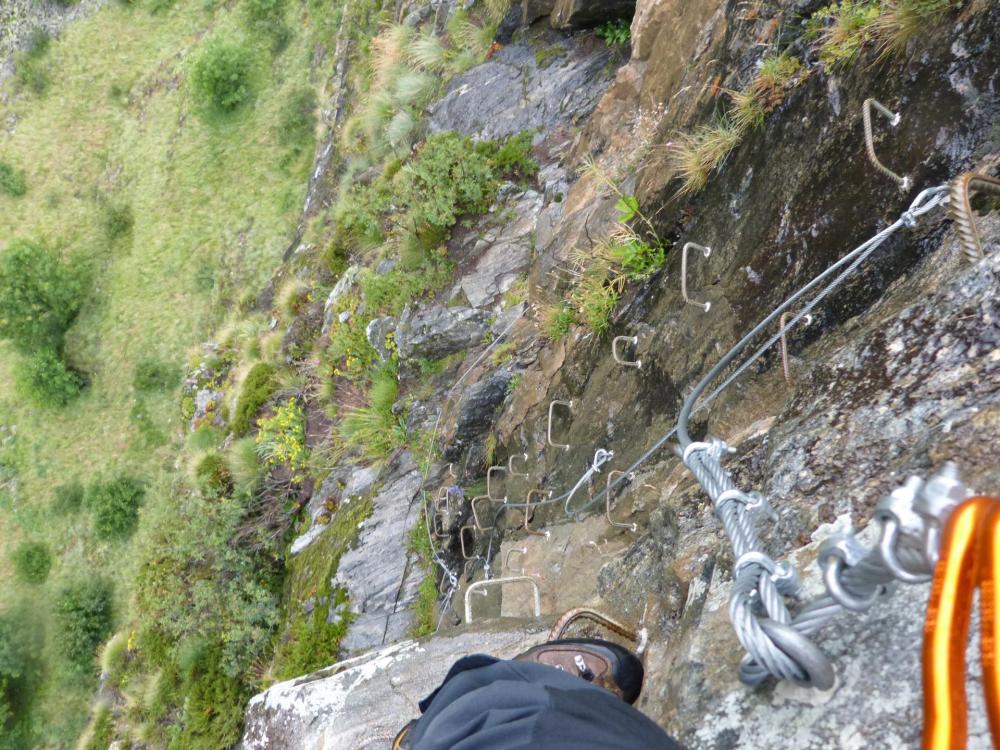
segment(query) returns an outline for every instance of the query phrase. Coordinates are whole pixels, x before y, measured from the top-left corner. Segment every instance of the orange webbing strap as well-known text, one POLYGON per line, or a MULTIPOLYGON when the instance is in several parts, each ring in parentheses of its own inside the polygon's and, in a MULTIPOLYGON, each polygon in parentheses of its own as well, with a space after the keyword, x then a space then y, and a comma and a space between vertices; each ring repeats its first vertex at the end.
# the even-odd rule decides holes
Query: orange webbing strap
POLYGON ((965 660, 971 611, 977 586, 982 586, 982 656, 987 707, 994 739, 1000 736, 1000 707, 996 667, 996 600, 1000 569, 1000 499, 976 496, 966 501, 955 510, 948 520, 942 541, 939 560, 935 569, 925 628, 923 660, 924 712, 923 750, 947 750, 966 747, 967 729, 967 710, 965 690, 965 660))

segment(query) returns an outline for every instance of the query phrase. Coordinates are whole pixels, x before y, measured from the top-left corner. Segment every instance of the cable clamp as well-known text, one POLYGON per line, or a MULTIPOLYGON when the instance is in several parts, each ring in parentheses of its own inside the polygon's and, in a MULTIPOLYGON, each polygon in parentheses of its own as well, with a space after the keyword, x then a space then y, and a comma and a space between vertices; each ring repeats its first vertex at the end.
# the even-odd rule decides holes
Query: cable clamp
POLYGON ((752 550, 741 555, 737 560, 733 569, 734 580, 740 576, 744 570, 752 566, 763 568, 769 575, 779 592, 787 596, 793 595, 799 590, 800 584, 798 573, 787 561, 777 562, 763 552, 752 550))

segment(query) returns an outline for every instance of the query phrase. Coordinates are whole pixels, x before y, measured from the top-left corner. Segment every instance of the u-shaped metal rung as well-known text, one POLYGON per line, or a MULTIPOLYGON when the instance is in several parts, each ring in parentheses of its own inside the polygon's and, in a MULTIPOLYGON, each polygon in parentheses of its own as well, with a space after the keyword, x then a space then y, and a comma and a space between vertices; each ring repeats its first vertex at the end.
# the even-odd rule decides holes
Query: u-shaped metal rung
POLYGON ((610 525, 617 528, 623 528, 628 529, 634 533, 639 529, 636 523, 621 523, 614 520, 611 515, 612 489, 612 483, 616 476, 629 476, 630 479, 634 478, 634 474, 627 474, 623 471, 613 470, 608 473, 606 489, 606 516, 610 525))
POLYGON ((438 492, 434 499, 434 507, 436 511, 441 511, 450 509, 450 495, 448 491, 449 488, 446 485, 439 488, 438 492), (444 508, 441 507, 443 503, 444 508))
MULTIPOLYGON (((524 528, 527 533, 534 536, 539 536, 548 539, 551 535, 549 531, 541 531, 530 529, 530 517, 532 501, 531 499, 534 494, 538 494, 542 496, 546 495, 545 490, 534 489, 528 492, 526 499, 526 506, 524 509, 524 528)), ((547 495, 551 497, 552 493, 550 490, 547 495)))
POLYGON ((688 251, 693 248, 702 252, 705 258, 709 257, 711 253, 711 248, 707 246, 703 246, 692 242, 686 242, 682 250, 681 275, 681 283, 682 297, 686 303, 695 305, 701 307, 707 314, 711 307, 711 302, 698 302, 689 298, 687 290, 687 261, 688 251))
MULTIPOLYGON (((517 476, 525 478, 530 478, 530 473, 526 470, 523 472, 516 471, 513 466, 514 459, 518 457, 516 453, 509 457, 507 471, 510 476, 517 476)), ((527 452, 520 455, 525 464, 525 470, 528 457, 527 452)))
POLYGON ((871 110, 875 109, 889 121, 893 129, 901 122, 901 114, 893 112, 873 98, 867 98, 863 104, 863 123, 866 147, 868 158, 878 170, 898 183, 901 191, 905 192, 912 186, 909 176, 901 176, 888 168, 877 158, 874 148, 874 139, 871 110))
POLYGON ((638 344, 638 336, 617 336, 612 341, 612 355, 615 361, 621 365, 641 369, 642 365, 641 359, 631 361, 622 359, 618 352, 618 344, 623 341, 636 345, 638 344))
POLYGON ((533 577, 527 576, 512 576, 504 578, 498 578, 476 582, 472 584, 466 589, 465 596, 465 614, 466 624, 471 624, 473 620, 472 613, 472 604, 471 595, 473 591, 488 587, 494 585, 502 585, 506 583, 528 583, 532 586, 533 594, 534 618, 541 618, 541 601, 540 590, 537 582, 533 577))
POLYGON ((506 473, 506 467, 500 466, 493 466, 488 469, 487 474, 487 495, 491 501, 506 503, 508 499, 506 494, 501 498, 494 497, 491 487, 492 486, 491 482, 492 476, 494 471, 501 471, 506 473))
POLYGON ((508 571, 517 575, 524 575, 524 557, 527 553, 528 549, 527 547, 521 547, 519 548, 513 548, 508 550, 504 559, 504 566, 508 571), (522 555, 522 565, 520 571, 515 571, 511 568, 510 561, 511 556, 516 553, 522 555))
POLYGON ((458 476, 454 471, 453 463, 449 463, 448 468, 448 472, 450 476, 457 479, 459 477, 458 476))
POLYGON ((476 503, 483 500, 490 501, 490 499, 488 495, 474 496, 470 502, 475 525, 480 531, 485 532, 494 528, 492 525, 488 526, 484 526, 479 518, 476 503))
MULTIPOLYGON (((779 318, 780 334, 780 350, 784 377, 789 386, 793 382, 791 377, 786 334, 787 332, 786 326, 788 317, 791 313, 785 310, 779 318)), ((808 325, 812 323, 813 319, 812 314, 808 314, 802 318, 803 325, 808 325)))
POLYGON ((569 450, 571 446, 568 444, 561 444, 553 441, 552 434, 554 406, 559 405, 563 405, 572 410, 573 404, 573 400, 566 401, 558 400, 553 400, 550 404, 548 412, 548 417, 547 440, 549 445, 553 447, 569 450))
POLYGON ((444 522, 445 512, 437 511, 433 516, 433 520, 432 529, 435 537, 439 539, 449 539, 450 535, 446 532, 444 522))
POLYGON ((473 532, 473 540, 475 539, 474 534, 475 530, 474 526, 469 526, 467 525, 460 528, 459 533, 461 551, 464 559, 467 560, 474 560, 478 558, 478 555, 474 555, 470 556, 467 552, 465 541, 465 533, 467 530, 473 532))
POLYGON ((970 262, 977 262, 985 256, 978 230, 975 224, 973 212, 970 201, 970 193, 974 191, 983 191, 1000 196, 1000 180, 990 176, 973 172, 965 172, 949 183, 949 194, 948 211, 955 222, 962 249, 970 262))

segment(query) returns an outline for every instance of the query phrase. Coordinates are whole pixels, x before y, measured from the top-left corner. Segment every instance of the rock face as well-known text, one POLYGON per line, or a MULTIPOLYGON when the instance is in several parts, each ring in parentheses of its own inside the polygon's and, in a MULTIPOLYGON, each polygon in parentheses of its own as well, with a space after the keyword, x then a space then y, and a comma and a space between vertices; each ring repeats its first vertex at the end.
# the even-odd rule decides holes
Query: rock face
POLYGON ((621 19, 630 20, 635 10, 636 4, 635 0, 608 0, 604 2, 595 2, 591 0, 556 0, 552 9, 550 22, 553 28, 565 30, 585 28, 595 26, 604 22, 621 19))
POLYGON ((487 329, 486 315, 481 311, 466 307, 452 307, 436 306, 424 311, 419 311, 411 315, 404 314, 396 330, 396 341, 401 359, 407 360, 422 359, 437 359, 466 349, 480 342, 487 329))
POLYGON ((413 525, 421 520, 420 506, 414 500, 421 483, 420 473, 409 454, 404 453, 387 469, 385 483, 374 499, 374 512, 364 523, 356 546, 341 557, 333 587, 342 586, 348 590, 350 605, 357 618, 351 624, 341 646, 348 653, 401 640, 410 628, 409 615, 406 608, 416 595, 416 589, 425 572, 412 564, 405 542, 413 525))
POLYGON ((388 737, 378 747, 386 747, 406 722, 418 715, 417 702, 439 685, 451 664, 462 654, 487 653, 509 658, 544 639, 537 626, 486 632, 469 632, 455 637, 437 638, 425 643, 405 641, 335 665, 309 676, 275 685, 250 701, 241 750, 270 750, 278 748, 324 748, 350 750, 361 747, 373 737, 388 737))
POLYGON ((556 54, 556 60, 545 67, 539 67, 534 47, 524 43, 515 43, 500 50, 488 61, 453 79, 445 96, 429 110, 428 125, 431 132, 452 130, 486 139, 497 139, 528 130, 549 131, 558 126, 577 122, 591 111, 610 80, 603 72, 611 54, 604 46, 594 46, 589 52, 575 49, 564 41, 554 40, 548 54, 556 54))

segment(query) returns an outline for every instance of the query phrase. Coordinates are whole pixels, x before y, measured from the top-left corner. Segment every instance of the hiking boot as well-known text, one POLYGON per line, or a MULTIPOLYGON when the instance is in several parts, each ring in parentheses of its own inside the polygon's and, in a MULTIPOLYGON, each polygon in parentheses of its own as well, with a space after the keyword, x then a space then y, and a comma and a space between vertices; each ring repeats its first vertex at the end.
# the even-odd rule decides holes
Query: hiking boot
POLYGON ((644 668, 638 657, 631 651, 615 643, 594 639, 563 639, 541 644, 517 656, 515 660, 537 663, 556 668, 605 688, 630 704, 634 703, 640 694, 644 675, 644 668))

